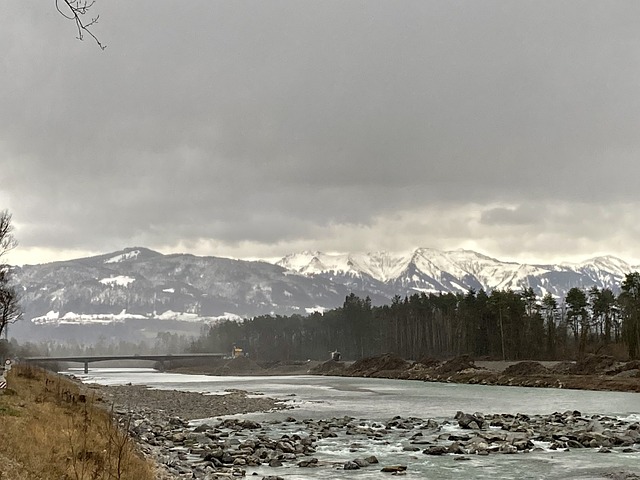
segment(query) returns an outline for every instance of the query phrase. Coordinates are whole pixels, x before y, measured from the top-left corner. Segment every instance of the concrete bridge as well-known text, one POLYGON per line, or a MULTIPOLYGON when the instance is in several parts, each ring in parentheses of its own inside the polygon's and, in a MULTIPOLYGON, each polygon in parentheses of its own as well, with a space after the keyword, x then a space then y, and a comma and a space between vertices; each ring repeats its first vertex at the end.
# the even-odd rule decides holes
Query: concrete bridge
POLYGON ((164 363, 175 360, 194 359, 223 358, 229 355, 222 353, 186 353, 182 354, 149 354, 119 355, 71 356, 45 357, 24 357, 19 360, 22 362, 32 363, 55 362, 84 363, 84 374, 88 373, 89 369, 89 363, 104 361, 123 360, 145 360, 158 362, 160 366, 160 370, 164 370, 164 363))

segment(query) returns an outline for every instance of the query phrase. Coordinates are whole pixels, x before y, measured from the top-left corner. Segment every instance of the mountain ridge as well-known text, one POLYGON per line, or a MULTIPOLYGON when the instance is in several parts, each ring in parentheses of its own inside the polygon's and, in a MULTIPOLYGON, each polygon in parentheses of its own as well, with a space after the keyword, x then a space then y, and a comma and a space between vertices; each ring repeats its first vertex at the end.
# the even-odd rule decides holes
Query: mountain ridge
MULTIPOLYGON (((626 274, 639 268, 619 258, 611 255, 592 257, 582 262, 554 264, 529 264, 510 261, 503 261, 471 250, 463 249, 444 251, 427 248, 418 248, 406 253, 370 252, 366 254, 326 254, 318 251, 312 252, 313 260, 305 261, 310 255, 309 251, 298 254, 290 254, 275 263, 304 275, 322 275, 331 277, 366 274, 383 283, 399 283, 405 286, 413 284, 417 291, 446 292, 481 288, 488 291, 496 289, 510 289, 517 290, 528 287, 537 288, 541 296, 550 289, 543 288, 543 283, 535 280, 540 278, 548 280, 559 277, 553 273, 566 274, 570 277, 575 274, 575 280, 571 286, 585 286, 589 281, 600 288, 613 288, 626 274), (391 274, 368 267, 357 269, 353 266, 361 263, 364 255, 380 263, 394 266, 395 271, 391 274), (415 268, 415 272, 408 272, 412 264, 415 268), (350 268, 340 268, 346 264, 350 268)), ((554 290, 557 297, 570 288, 565 285, 554 290)))
POLYGON ((550 293, 560 299, 572 287, 589 288, 593 286, 617 291, 625 274, 639 269, 612 255, 592 257, 582 262, 554 264, 524 264, 503 261, 471 250, 460 249, 445 251, 428 248, 419 248, 402 253, 377 252, 359 253, 327 253, 311 251, 289 254, 273 262, 235 259, 179 253, 165 254, 143 247, 129 247, 118 251, 89 257, 14 268, 14 278, 20 287, 24 316, 31 324, 60 325, 100 324, 155 321, 157 328, 167 328, 169 322, 200 324, 226 318, 238 319, 261 315, 280 315, 303 314, 339 307, 350 293, 370 297, 374 305, 388 304, 393 297, 421 293, 465 293, 470 290, 521 289, 532 287, 538 296, 550 293))

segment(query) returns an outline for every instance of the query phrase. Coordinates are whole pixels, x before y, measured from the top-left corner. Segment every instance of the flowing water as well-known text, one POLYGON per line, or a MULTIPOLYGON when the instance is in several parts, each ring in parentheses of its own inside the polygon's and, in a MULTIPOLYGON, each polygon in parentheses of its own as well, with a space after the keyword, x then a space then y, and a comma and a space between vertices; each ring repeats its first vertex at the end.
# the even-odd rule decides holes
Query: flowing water
MULTIPOLYGON (((367 424, 388 420, 397 416, 451 421, 458 410, 466 412, 544 414, 578 409, 583 415, 603 414, 640 422, 640 394, 629 393, 431 383, 416 381, 358 378, 307 376, 291 376, 219 377, 162 373, 149 369, 93 369, 86 376, 74 370, 69 371, 86 382, 109 385, 133 383, 147 385, 152 388, 201 392, 209 394, 221 394, 228 389, 240 389, 285 400, 295 409, 274 412, 249 414, 242 416, 265 422, 280 420, 292 415, 296 419, 322 419, 347 416, 354 417, 367 424)), ((316 457, 321 460, 339 463, 359 457, 376 455, 382 464, 409 464, 405 478, 461 479, 466 478, 489 479, 575 479, 604 478, 605 472, 625 470, 640 475, 640 449, 636 448, 634 453, 623 453, 618 450, 608 454, 600 454, 594 449, 579 449, 568 451, 545 450, 546 445, 540 444, 541 450, 525 454, 509 455, 469 456, 470 461, 454 461, 452 456, 433 457, 417 452, 402 451, 409 434, 398 432, 379 441, 341 437, 318 440, 316 457)), ((370 479, 385 477, 375 466, 355 471, 346 471, 329 468, 303 469, 294 466, 278 468, 263 467, 246 469, 248 476, 255 471, 259 475, 279 475, 287 479, 370 479)), ((273 426, 274 435, 300 432, 300 424, 277 424, 273 426)), ((458 426, 453 422, 443 428, 457 432, 458 426)))

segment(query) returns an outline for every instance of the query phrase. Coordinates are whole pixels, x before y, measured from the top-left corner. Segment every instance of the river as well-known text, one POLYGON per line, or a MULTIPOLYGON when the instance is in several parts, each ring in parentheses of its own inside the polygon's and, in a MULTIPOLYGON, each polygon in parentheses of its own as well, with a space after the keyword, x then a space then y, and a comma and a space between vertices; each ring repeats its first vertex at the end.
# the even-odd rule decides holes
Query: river
MULTIPOLYGON (((266 422, 292 416, 298 419, 319 419, 350 416, 368 423, 387 420, 395 416, 452 421, 446 428, 455 431, 459 430, 452 418, 458 410, 466 412, 544 414, 578 409, 583 415, 603 414, 640 423, 640 395, 633 393, 581 391, 572 390, 432 383, 398 380, 311 376, 237 376, 220 377, 163 373, 150 369, 92 369, 87 376, 75 370, 68 371, 86 382, 110 385, 133 383, 147 385, 152 388, 201 392, 211 394, 221 394, 228 389, 239 389, 286 400, 294 409, 274 412, 249 414, 244 417, 266 422)), ((435 457, 402 450, 408 439, 401 433, 382 442, 369 442, 365 445, 353 445, 363 440, 343 437, 318 440, 317 457, 321 460, 341 462, 364 455, 355 451, 376 455, 383 464, 409 464, 406 478, 476 479, 602 479, 605 472, 624 470, 640 474, 640 449, 636 447, 634 453, 624 453, 616 450, 612 453, 600 454, 594 449, 579 449, 567 451, 550 451, 540 444, 541 450, 525 454, 509 455, 471 456, 469 461, 454 461, 452 456, 435 457)), ((371 468, 348 472, 326 468, 311 469, 258 467, 253 469, 258 475, 279 475, 287 479, 329 478, 334 479, 344 478, 369 479, 384 476, 378 469, 371 468)), ((274 434, 296 433, 296 424, 286 427, 280 424, 274 434)))

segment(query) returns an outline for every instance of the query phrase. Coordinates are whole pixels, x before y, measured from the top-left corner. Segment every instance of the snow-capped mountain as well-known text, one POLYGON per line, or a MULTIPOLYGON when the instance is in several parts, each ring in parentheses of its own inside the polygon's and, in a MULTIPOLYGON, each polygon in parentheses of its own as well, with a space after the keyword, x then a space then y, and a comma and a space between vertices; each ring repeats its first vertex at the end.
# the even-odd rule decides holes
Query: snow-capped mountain
POLYGON ((346 296, 352 292, 361 297, 369 296, 375 306, 387 303, 396 295, 404 296, 419 292, 465 292, 469 290, 520 289, 531 287, 540 296, 550 292, 561 299, 571 287, 589 288, 593 286, 617 290, 625 274, 639 269, 615 257, 599 257, 575 264, 547 265, 528 265, 502 261, 468 250, 443 251, 421 248, 410 252, 394 254, 385 252, 334 254, 307 251, 286 256, 274 263, 180 254, 165 255, 145 248, 128 248, 121 251, 99 256, 39 265, 15 267, 15 280, 22 290, 21 296, 26 324, 47 326, 114 325, 127 326, 126 332, 137 332, 141 328, 155 331, 184 329, 186 324, 194 325, 186 329, 198 330, 203 323, 225 318, 239 319, 264 314, 305 314, 341 306, 346 296))
POLYGON ((144 248, 130 248, 123 251, 101 256, 40 265, 16 267, 15 280, 22 288, 23 304, 28 317, 35 321, 72 320, 78 314, 99 316, 103 317, 128 315, 157 318, 170 311, 208 319, 229 313, 242 316, 276 313, 281 314, 306 313, 316 308, 329 307, 341 303, 352 289, 319 277, 301 275, 273 264, 213 257, 199 257, 187 254, 164 255, 144 248))
POLYGON ((490 291, 497 289, 521 290, 531 286, 540 297, 548 292, 561 298, 572 287, 589 288, 593 286, 617 290, 625 274, 639 269, 613 256, 597 257, 577 264, 545 265, 530 265, 502 261, 468 250, 443 251, 425 248, 421 248, 405 253, 376 252, 365 254, 327 254, 320 252, 306 252, 288 255, 275 263, 300 274, 312 277, 322 277, 347 285, 369 285, 377 291, 403 295, 413 292, 466 292, 470 289, 490 291))

